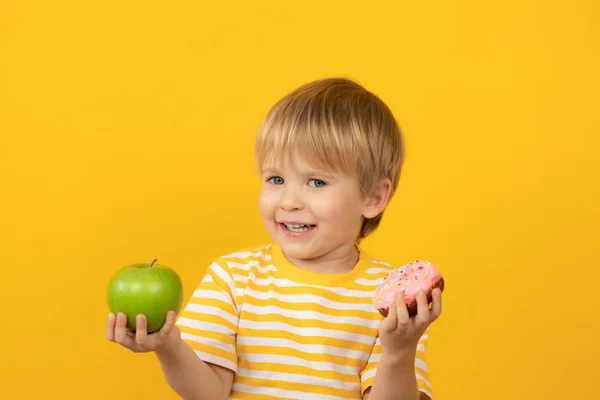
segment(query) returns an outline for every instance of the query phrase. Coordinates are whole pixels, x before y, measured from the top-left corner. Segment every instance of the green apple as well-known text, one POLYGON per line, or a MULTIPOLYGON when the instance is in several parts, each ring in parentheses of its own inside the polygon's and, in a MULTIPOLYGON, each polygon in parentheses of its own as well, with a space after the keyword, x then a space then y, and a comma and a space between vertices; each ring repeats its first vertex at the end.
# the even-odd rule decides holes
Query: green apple
POLYGON ((166 266, 155 264, 156 260, 149 264, 134 264, 123 267, 114 274, 109 283, 107 291, 108 305, 111 312, 115 314, 122 312, 127 315, 127 328, 136 331, 136 315, 143 314, 147 317, 147 329, 148 333, 156 332, 164 325, 168 311, 174 311, 179 314, 183 301, 183 286, 180 278, 174 270, 166 266))

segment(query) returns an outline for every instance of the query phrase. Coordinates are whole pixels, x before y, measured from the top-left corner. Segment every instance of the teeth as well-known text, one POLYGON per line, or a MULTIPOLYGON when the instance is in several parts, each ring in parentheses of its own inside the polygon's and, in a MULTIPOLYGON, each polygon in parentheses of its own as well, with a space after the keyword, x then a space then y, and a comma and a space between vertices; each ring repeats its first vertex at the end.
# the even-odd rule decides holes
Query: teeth
POLYGON ((296 232, 303 232, 309 229, 309 226, 307 225, 288 224, 287 224, 285 224, 286 228, 291 231, 296 232))

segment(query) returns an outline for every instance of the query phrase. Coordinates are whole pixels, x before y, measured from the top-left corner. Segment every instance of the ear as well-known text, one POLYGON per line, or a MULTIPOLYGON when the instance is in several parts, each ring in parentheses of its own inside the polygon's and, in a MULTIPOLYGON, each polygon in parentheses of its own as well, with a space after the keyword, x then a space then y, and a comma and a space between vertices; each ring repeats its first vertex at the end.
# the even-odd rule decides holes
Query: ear
POLYGON ((373 189, 367 196, 364 210, 363 211, 363 216, 369 219, 374 218, 383 212, 387 206, 389 201, 392 189, 392 185, 391 181, 387 178, 385 178, 376 185, 373 189))

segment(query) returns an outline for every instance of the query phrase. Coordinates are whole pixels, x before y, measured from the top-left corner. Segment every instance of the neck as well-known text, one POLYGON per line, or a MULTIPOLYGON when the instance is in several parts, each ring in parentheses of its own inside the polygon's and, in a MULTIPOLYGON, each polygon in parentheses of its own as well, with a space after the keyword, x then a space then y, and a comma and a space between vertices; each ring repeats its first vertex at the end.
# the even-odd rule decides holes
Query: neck
POLYGON ((327 253, 314 258, 308 259, 288 258, 290 262, 299 268, 314 272, 329 274, 343 274, 352 271, 356 265, 359 259, 359 252, 357 248, 354 244, 338 247, 327 253))

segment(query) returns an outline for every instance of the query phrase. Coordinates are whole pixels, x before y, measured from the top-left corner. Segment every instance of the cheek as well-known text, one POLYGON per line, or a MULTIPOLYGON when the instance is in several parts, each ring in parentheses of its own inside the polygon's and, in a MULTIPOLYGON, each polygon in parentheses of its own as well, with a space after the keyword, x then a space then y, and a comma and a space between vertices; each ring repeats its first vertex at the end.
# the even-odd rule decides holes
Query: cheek
POLYGON ((271 216, 274 212, 276 200, 273 195, 267 191, 262 190, 259 196, 258 203, 259 210, 264 219, 264 217, 271 216))
POLYGON ((346 227, 350 225, 360 224, 360 219, 362 210, 357 200, 350 195, 338 196, 331 198, 319 202, 318 207, 320 220, 332 222, 341 227, 342 225, 346 227))

